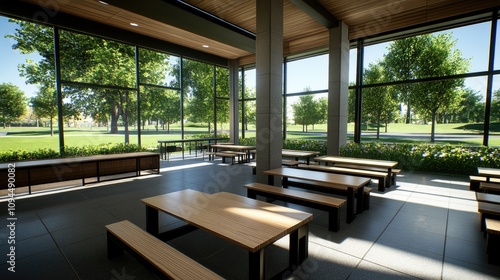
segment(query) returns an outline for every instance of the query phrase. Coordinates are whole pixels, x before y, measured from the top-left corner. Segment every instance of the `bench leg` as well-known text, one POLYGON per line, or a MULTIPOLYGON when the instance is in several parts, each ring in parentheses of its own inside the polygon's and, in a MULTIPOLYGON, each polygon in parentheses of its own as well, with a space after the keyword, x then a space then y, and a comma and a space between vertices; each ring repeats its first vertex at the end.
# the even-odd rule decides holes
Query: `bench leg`
POLYGON ((350 224, 354 219, 356 214, 355 215, 354 206, 354 191, 352 188, 348 188, 347 201, 347 213, 346 222, 350 224))
POLYGON ((340 227, 340 213, 339 208, 332 207, 328 212, 329 212, 329 221, 328 225, 329 227, 329 231, 338 232, 338 231, 340 227))
POLYGON ((308 246, 309 226, 310 225, 306 224, 290 234, 289 255, 289 267, 296 267, 300 265, 308 256, 308 246))
POLYGON ((121 241, 108 231, 107 234, 107 249, 108 259, 113 259, 120 256, 124 254, 124 250, 120 245, 121 241))
MULTIPOLYGON (((385 176, 384 178, 379 178, 378 189, 380 192, 384 192, 386 187, 387 187, 390 187, 390 184, 387 184, 387 186, 386 185, 387 180, 386 182, 385 176)), ((387 181, 390 182, 390 180, 387 181)))
POLYGON ((471 179, 469 186, 469 190, 474 191, 478 191, 479 189, 480 184, 479 181, 472 181, 471 179))
POLYGON ((367 192, 363 194, 364 198, 363 199, 363 206, 364 210, 369 210, 370 204, 370 194, 371 193, 367 192))
POLYGON ((488 263, 491 264, 500 265, 500 252, 498 249, 500 246, 500 235, 488 233, 487 241, 487 245, 488 263))
POLYGON ((254 191, 250 189, 247 189, 247 197, 249 198, 256 199, 257 197, 257 193, 254 191))

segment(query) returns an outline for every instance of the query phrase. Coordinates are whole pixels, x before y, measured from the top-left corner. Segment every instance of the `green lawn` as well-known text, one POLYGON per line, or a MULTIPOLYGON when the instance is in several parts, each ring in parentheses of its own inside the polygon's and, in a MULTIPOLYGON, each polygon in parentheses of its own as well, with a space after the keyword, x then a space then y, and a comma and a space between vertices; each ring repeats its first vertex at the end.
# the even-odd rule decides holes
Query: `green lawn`
MULTIPOLYGON (((42 148, 50 148, 57 151, 59 138, 57 132, 51 137, 49 128, 43 127, 12 127, 4 129, 0 128, 0 151, 17 150, 36 150, 42 148)), ((372 127, 362 130, 362 141, 375 141, 401 143, 429 143, 431 125, 403 124, 388 124, 388 134, 395 133, 411 133, 423 135, 425 138, 414 139, 410 137, 402 138, 387 136, 383 127, 381 129, 380 140, 375 139, 373 134, 376 130, 372 127)), ((76 146, 95 145, 103 143, 124 143, 123 131, 116 135, 109 134, 105 128, 94 128, 90 129, 64 128, 66 146, 76 146)), ((477 137, 482 130, 482 124, 437 124, 436 133, 442 135, 448 134, 463 135, 460 140, 447 140, 446 143, 468 145, 482 145, 482 137, 477 137)), ((172 125, 170 133, 162 130, 157 131, 154 127, 145 127, 141 132, 142 136, 141 141, 142 146, 149 147, 157 147, 157 140, 181 139, 180 125, 172 125)), ((287 139, 297 139, 326 140, 326 123, 321 125, 309 126, 308 132, 302 132, 302 125, 287 125, 287 139)), ((209 131, 206 125, 199 125, 191 124, 185 127, 185 135, 200 134, 205 134, 209 131)), ((492 135, 500 135, 500 124, 494 123, 491 127, 492 135)), ((245 137, 255 137, 255 126, 249 125, 245 137)), ((490 137, 489 146, 500 146, 500 140, 495 137, 490 137)), ((138 143, 136 130, 132 130, 130 137, 130 143, 138 143)), ((355 125, 349 123, 347 132, 352 133, 355 125)), ((226 134, 228 125, 224 125, 226 134)))

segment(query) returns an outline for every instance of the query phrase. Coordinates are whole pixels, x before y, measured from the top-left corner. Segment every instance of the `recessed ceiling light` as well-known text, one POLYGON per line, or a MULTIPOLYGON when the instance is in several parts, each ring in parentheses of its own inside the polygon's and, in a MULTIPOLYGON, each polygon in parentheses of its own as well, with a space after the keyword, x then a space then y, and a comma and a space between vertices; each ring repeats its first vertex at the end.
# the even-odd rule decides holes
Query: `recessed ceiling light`
POLYGON ((209 48, 209 45, 203 44, 205 45, 202 45, 203 48, 209 48))
POLYGON ((135 27, 140 26, 136 23, 130 23, 130 25, 135 27))
POLYGON ((97 1, 100 3, 104 5, 108 5, 108 3, 104 1, 97 1))

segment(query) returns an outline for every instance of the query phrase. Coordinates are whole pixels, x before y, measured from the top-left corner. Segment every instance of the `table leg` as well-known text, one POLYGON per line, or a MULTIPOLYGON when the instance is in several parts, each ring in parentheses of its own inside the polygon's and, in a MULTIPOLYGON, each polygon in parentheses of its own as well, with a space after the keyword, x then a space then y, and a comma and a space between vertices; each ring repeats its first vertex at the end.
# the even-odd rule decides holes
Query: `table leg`
POLYGON ((265 271, 264 270, 265 266, 264 247, 256 252, 249 252, 249 279, 256 279, 263 280, 265 275, 265 271))
POLYGON ((291 268, 299 266, 308 256, 308 237, 309 231, 308 224, 306 224, 301 227, 290 234, 289 255, 289 265, 291 268))
POLYGON ((151 207, 146 205, 146 231, 151 234, 157 237, 159 236, 159 214, 157 209, 151 207))
POLYGON ((274 184, 274 175, 268 175, 268 185, 269 185, 273 186, 274 184))
POLYGON ((364 195, 363 197, 364 190, 364 186, 361 186, 361 187, 357 189, 357 194, 356 192, 357 198, 356 209, 356 213, 362 213, 364 210, 364 195))
POLYGON ((348 188, 347 199, 347 216, 346 221, 347 223, 351 223, 354 219, 356 214, 355 215, 354 208, 354 189, 352 188, 348 188))

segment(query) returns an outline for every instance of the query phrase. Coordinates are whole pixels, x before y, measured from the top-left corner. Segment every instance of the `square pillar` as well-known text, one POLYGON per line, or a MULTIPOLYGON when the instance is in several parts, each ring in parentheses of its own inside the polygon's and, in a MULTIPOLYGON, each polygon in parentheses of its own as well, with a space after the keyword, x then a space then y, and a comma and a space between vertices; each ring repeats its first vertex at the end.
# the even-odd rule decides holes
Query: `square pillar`
POLYGON ((229 63, 229 103, 230 101, 229 109, 230 117, 229 115, 230 127, 230 142, 237 144, 239 143, 239 112, 238 108, 239 86, 239 66, 237 60, 230 60, 229 63))
POLYGON ((340 22, 338 27, 333 28, 329 30, 329 70, 328 109, 327 132, 327 151, 328 155, 339 155, 340 147, 346 143, 347 139, 348 102, 349 68, 349 50, 348 27, 344 22, 340 22))
POLYGON ((283 0, 256 0, 256 9, 257 13, 256 18, 257 23, 256 46, 256 118, 257 178, 257 182, 263 183, 267 183, 267 176, 261 172, 270 169, 281 167, 282 135, 282 85, 283 39, 283 0))

